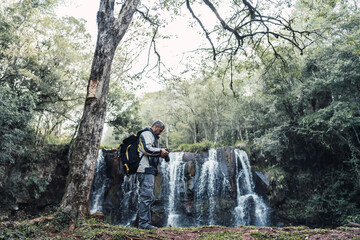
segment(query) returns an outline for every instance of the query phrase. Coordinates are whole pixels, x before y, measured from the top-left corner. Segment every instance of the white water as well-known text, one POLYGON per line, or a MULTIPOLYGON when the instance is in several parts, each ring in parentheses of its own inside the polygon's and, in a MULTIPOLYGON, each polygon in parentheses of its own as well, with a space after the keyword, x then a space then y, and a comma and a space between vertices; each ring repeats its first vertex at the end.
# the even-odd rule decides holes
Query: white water
MULTIPOLYGON (((180 198, 181 191, 186 190, 185 181, 184 171, 185 163, 183 162, 183 158, 184 152, 175 152, 169 154, 170 162, 166 163, 164 160, 162 163, 162 172, 164 175, 164 180, 168 182, 169 189, 168 200, 168 205, 167 209, 168 211, 167 226, 179 226, 181 218, 177 211, 177 206, 179 202, 180 198)), ((165 181, 164 184, 168 184, 165 181)))
POLYGON ((122 215, 120 224, 126 226, 130 226, 131 222, 135 221, 137 213, 136 208, 138 200, 139 183, 136 180, 136 174, 135 174, 128 176, 124 175, 124 180, 121 186, 122 196, 123 196, 120 205, 125 207, 124 208, 123 212, 122 210, 122 215))
POLYGON ((248 225, 252 224, 258 226, 268 226, 268 221, 269 209, 261 197, 257 195, 254 191, 254 185, 252 177, 250 164, 246 152, 235 148, 236 176, 237 200, 237 205, 234 210, 235 225, 248 225), (251 210, 253 210, 255 219, 251 223, 251 210), (241 165, 242 169, 240 169, 239 162, 241 165))
POLYGON ((209 157, 207 161, 203 164, 201 171, 199 187, 198 193, 198 199, 203 198, 205 194, 208 198, 209 202, 209 208, 208 212, 209 216, 208 219, 207 224, 214 224, 214 212, 216 203, 215 200, 216 183, 217 177, 219 170, 219 164, 217 161, 217 154, 216 149, 210 149, 209 152, 209 157))
POLYGON ((90 213, 102 212, 102 204, 103 202, 105 189, 108 181, 109 180, 106 175, 106 166, 102 150, 99 150, 98 158, 97 160, 95 172, 92 189, 92 193, 90 201, 90 213))

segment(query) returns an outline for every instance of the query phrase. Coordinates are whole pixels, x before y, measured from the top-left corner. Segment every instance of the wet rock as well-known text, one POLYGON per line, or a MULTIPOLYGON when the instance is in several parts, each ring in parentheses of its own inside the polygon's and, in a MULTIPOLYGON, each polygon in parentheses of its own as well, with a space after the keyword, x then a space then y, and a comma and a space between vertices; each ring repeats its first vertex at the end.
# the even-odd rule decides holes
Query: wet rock
POLYGON ((37 162, 28 163, 26 159, 17 159, 15 164, 0 165, 0 171, 1 175, 0 182, 0 220, 10 219, 14 219, 18 220, 32 216, 35 216, 42 212, 47 212, 55 208, 60 202, 64 193, 69 166, 67 159, 68 148, 65 145, 63 148, 52 151, 50 151, 47 159, 40 160, 37 162))
POLYGON ((266 184, 266 186, 269 186, 269 181, 266 176, 267 175, 265 175, 262 173, 258 171, 255 171, 255 173, 262 181, 262 182, 266 184))

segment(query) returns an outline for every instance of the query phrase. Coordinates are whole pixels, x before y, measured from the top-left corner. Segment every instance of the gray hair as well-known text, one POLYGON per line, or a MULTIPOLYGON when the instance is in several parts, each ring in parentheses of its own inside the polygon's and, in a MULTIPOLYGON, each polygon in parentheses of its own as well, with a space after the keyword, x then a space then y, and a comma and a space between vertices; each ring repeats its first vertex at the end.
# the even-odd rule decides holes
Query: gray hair
POLYGON ((160 120, 156 120, 152 125, 151 127, 155 126, 156 125, 163 129, 165 128, 165 127, 164 123, 160 120))

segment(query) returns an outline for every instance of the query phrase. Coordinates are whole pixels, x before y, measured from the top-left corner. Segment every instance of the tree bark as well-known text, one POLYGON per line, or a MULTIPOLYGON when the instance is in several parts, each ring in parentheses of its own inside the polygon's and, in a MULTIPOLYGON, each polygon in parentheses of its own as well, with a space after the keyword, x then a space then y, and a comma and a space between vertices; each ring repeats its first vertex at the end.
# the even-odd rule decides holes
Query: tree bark
POLYGON ((139 0, 128 0, 124 2, 117 18, 114 15, 114 8, 115 0, 101 0, 99 10, 97 14, 98 34, 96 46, 87 91, 84 109, 74 147, 69 159, 70 163, 70 168, 67 180, 65 193, 61 203, 60 210, 68 212, 75 218, 83 218, 89 215, 89 200, 94 174, 106 113, 106 100, 108 95, 111 67, 116 48, 126 32, 136 10, 139 0))

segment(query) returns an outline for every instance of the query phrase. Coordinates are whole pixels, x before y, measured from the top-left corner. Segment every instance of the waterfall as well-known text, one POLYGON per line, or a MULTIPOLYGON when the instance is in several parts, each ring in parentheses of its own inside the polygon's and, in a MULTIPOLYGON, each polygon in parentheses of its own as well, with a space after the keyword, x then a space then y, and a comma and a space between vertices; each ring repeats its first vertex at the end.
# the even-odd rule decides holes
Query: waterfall
MULTIPOLYGON (((209 152, 209 157, 207 161, 203 164, 200 176, 199 190, 197 194, 198 194, 198 199, 205 198, 209 199, 209 205, 208 212, 209 216, 208 219, 207 224, 214 224, 214 211, 216 202, 215 201, 216 182, 219 168, 218 169, 217 154, 216 149, 210 149, 209 152)), ((202 203, 201 206, 203 205, 202 203)))
POLYGON ((170 162, 162 161, 161 166, 162 188, 162 197, 166 200, 167 226, 185 226, 202 225, 217 224, 216 218, 216 214, 218 202, 221 197, 228 193, 230 188, 228 177, 221 168, 219 163, 216 149, 210 149, 209 152, 208 157, 200 168, 197 164, 195 167, 195 174, 192 185, 194 183, 193 190, 194 198, 193 200, 195 213, 190 215, 185 214, 192 207, 186 204, 186 200, 184 201, 181 199, 187 199, 187 185, 185 173, 189 170, 187 168, 187 163, 183 161, 184 152, 174 152, 170 153, 170 162))
POLYGON ((222 211, 221 207, 222 203, 221 202, 224 198, 230 194, 230 188, 229 177, 227 173, 228 170, 226 166, 224 161, 220 162, 223 158, 218 156, 216 149, 210 149, 208 153, 208 158, 203 164, 198 175, 197 183, 197 187, 195 195, 195 205, 197 218, 196 221, 197 225, 208 225, 219 224, 225 220, 220 216, 219 211, 222 211))
MULTIPOLYGON (((195 153, 171 152, 169 163, 160 158, 160 174, 156 177, 155 194, 156 200, 152 207, 154 225, 161 226, 186 227, 192 226, 215 225, 231 226, 238 225, 245 225, 268 226, 270 209, 265 203, 262 197, 255 193, 255 185, 248 157, 244 151, 228 148, 211 149, 206 153, 195 153)), ((106 176, 106 168, 103 154, 111 154, 111 151, 100 151, 95 173, 90 200, 90 207, 91 213, 102 211, 109 222, 126 226, 134 226, 138 208, 139 185, 135 174, 127 176, 121 172, 118 180, 106 176), (104 200, 104 191, 106 195, 104 200)))
POLYGON ((90 213, 101 212, 102 212, 102 204, 103 202, 105 189, 109 180, 106 174, 106 163, 104 159, 103 151, 100 148, 98 155, 93 183, 92 186, 89 206, 90 204, 90 213))
POLYGON ((163 188, 167 191, 164 195, 168 196, 167 203, 168 201, 167 212, 168 216, 167 217, 167 226, 178 226, 182 225, 181 220, 181 216, 178 210, 178 206, 180 202, 181 193, 185 191, 186 187, 184 172, 185 163, 183 162, 183 158, 184 152, 172 152, 169 154, 170 160, 167 164, 165 161, 162 161, 161 169, 163 180, 163 188))
POLYGON ((124 175, 124 180, 121 185, 121 198, 120 207, 122 208, 119 225, 129 226, 135 221, 137 213, 138 196, 139 186, 138 182, 136 179, 136 174, 135 174, 128 176, 124 175))
POLYGON ((237 205, 234 210, 235 220, 235 225, 245 225, 268 226, 268 219, 269 209, 261 197, 257 195, 254 191, 254 185, 249 160, 246 152, 238 149, 233 150, 235 154, 236 172, 236 178, 237 200, 237 205), (241 166, 238 166, 240 162, 241 166))

